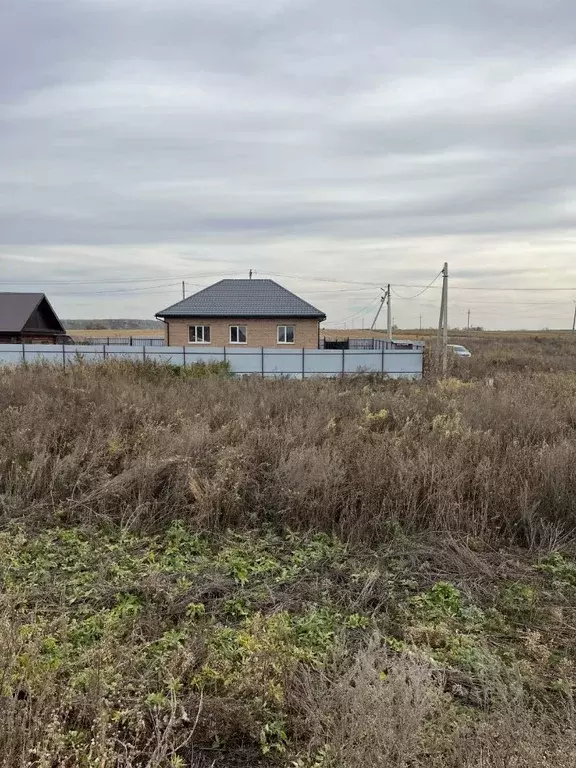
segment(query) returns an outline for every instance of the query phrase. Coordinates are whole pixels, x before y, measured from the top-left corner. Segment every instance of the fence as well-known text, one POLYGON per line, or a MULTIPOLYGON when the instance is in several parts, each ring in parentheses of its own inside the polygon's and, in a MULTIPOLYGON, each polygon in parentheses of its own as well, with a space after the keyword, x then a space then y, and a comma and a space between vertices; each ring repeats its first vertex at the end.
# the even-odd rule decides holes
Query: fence
POLYGON ((89 337, 75 337, 75 343, 85 345, 96 345, 149 346, 164 346, 164 336, 151 337, 129 336, 89 337))
POLYGON ((239 375, 259 375, 263 377, 279 377, 305 378, 318 376, 331 377, 361 372, 380 373, 392 378, 422 378, 423 343, 414 343, 410 349, 349 350, 298 349, 222 347, 202 349, 186 347, 157 347, 121 345, 44 345, 0 344, 0 364, 10 364, 48 362, 65 367, 81 361, 89 363, 113 359, 144 361, 150 360, 177 365, 188 365, 200 362, 228 362, 233 373, 239 375))
POLYGON ((374 338, 343 338, 329 339, 324 336, 321 340, 321 347, 325 349, 335 349, 378 350, 383 349, 412 349, 415 345, 417 346, 423 342, 419 342, 374 338))

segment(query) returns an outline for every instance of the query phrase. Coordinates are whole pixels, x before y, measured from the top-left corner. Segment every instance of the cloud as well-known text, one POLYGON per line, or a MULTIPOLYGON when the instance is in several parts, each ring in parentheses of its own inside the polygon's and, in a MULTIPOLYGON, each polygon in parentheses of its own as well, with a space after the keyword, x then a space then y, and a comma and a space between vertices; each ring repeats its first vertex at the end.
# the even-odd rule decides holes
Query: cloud
MULTIPOLYGON (((167 0, 161 4, 131 0, 10 0, 0 31, 0 219, 0 267, 6 280, 60 297, 63 315, 151 314, 178 295, 180 277, 258 271, 375 283, 422 284, 427 284, 447 259, 455 282, 478 287, 504 281, 508 287, 576 286, 573 262, 576 161, 576 53, 571 36, 576 14, 571 2, 526 0, 440 0, 434 3, 388 0, 276 0, 238 4, 228 0, 167 0), (128 294, 121 279, 140 278, 128 294)), ((538 294, 542 303, 529 314, 519 293, 495 298, 453 291, 454 307, 473 301, 486 326, 539 326, 561 323, 572 297, 554 292, 538 294), (543 306, 546 301, 558 303, 553 313, 543 306)), ((335 322, 358 311, 373 298, 370 287, 278 277, 325 306, 335 322)), ((397 322, 411 325, 420 308, 427 322, 435 321, 437 296, 433 288, 418 301, 397 300, 397 322)))

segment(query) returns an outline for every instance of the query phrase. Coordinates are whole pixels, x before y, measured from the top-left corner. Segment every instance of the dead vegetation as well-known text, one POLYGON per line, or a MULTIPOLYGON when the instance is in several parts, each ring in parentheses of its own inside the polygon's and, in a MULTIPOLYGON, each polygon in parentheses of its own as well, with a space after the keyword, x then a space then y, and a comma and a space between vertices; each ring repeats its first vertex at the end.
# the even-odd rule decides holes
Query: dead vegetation
POLYGON ((406 534, 445 530, 499 544, 529 546, 560 540, 574 528, 576 483, 576 381, 572 375, 501 376, 494 387, 452 379, 437 383, 385 382, 364 380, 290 382, 210 378, 181 381, 152 367, 146 370, 124 366, 80 366, 64 374, 48 367, 2 371, 0 383, 0 511, 4 520, 36 520, 68 523, 109 521, 132 530, 155 530, 178 517, 199 529, 253 528, 264 523, 297 529, 326 531, 354 541, 385 541, 399 526, 406 534))
POLYGON ((574 695, 576 668, 573 635, 576 606, 576 378, 569 372, 498 373, 492 387, 479 375, 415 383, 361 377, 335 381, 231 380, 224 375, 185 378, 153 365, 78 365, 64 372, 45 366, 0 371, 0 632, 0 764, 7 766, 231 767, 275 764, 290 768, 532 768, 573 766, 576 758, 574 695))

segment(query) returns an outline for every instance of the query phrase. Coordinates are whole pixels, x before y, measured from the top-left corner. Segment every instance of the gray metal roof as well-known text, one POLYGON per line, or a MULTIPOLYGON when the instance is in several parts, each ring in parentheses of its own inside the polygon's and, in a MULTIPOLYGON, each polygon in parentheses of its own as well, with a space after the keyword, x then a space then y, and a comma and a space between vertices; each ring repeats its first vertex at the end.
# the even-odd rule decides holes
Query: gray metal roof
POLYGON ((169 318, 184 317, 236 317, 241 318, 264 317, 305 317, 323 320, 326 314, 270 279, 224 279, 157 313, 157 317, 169 318))
POLYGON ((23 330, 34 311, 45 301, 47 307, 54 317, 54 330, 64 333, 65 331, 45 296, 43 293, 0 292, 0 332, 5 333, 18 333, 23 330))

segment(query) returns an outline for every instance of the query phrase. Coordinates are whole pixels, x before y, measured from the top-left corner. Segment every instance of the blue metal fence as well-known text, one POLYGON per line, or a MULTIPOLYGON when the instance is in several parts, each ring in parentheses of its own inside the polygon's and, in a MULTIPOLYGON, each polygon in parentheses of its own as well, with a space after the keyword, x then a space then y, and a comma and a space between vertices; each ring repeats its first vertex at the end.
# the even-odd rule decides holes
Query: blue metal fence
POLYGON ((149 346, 164 346, 164 336, 151 337, 129 336, 111 336, 107 337, 76 337, 75 343, 85 345, 111 345, 149 346))
POLYGON ((378 350, 345 350, 226 347, 200 349, 196 347, 137 346, 123 345, 43 345, 9 344, 0 345, 0 364, 13 364, 45 362, 52 363, 65 367, 80 362, 99 362, 111 359, 118 359, 138 361, 153 361, 175 365, 189 365, 200 362, 228 362, 233 373, 239 375, 258 375, 264 377, 282 377, 302 378, 322 376, 332 377, 362 372, 382 374, 392 378, 422 378, 424 344, 412 343, 410 349, 400 348, 382 348, 378 350))

